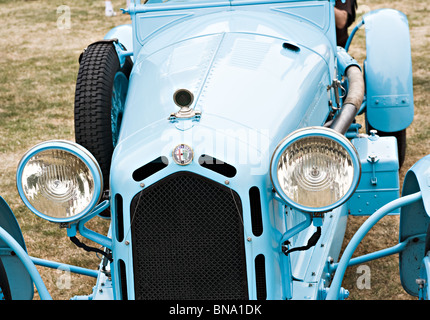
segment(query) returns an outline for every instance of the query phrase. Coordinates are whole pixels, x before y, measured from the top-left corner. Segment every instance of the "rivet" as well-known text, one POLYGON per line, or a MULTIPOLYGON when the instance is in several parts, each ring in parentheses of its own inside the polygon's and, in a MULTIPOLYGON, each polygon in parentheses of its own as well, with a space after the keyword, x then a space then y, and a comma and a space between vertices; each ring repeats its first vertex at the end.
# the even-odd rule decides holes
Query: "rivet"
POLYGON ((140 187, 142 187, 142 188, 146 185, 143 183, 144 182, 140 183, 140 187))
POLYGON ((225 184, 228 185, 229 184, 229 180, 225 180, 225 184))
POLYGON ((247 237, 247 241, 250 242, 252 241, 252 238, 251 237, 247 237))
POLYGON ((127 240, 125 241, 125 245, 129 245, 130 242, 127 240))

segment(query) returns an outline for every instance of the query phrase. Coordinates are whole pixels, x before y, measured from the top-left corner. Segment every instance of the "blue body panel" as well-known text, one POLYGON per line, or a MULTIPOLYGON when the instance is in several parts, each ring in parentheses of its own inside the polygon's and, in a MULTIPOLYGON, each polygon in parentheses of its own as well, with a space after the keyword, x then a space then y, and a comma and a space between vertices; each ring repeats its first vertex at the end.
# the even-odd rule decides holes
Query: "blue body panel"
MULTIPOLYGON (((285 206, 274 198, 269 175, 270 157, 280 140, 288 133, 296 129, 312 125, 319 126, 325 122, 330 111, 327 88, 334 76, 335 53, 325 29, 308 22, 298 23, 296 16, 269 9, 262 11, 228 9, 216 6, 201 9, 198 14, 182 17, 179 10, 162 12, 157 10, 135 14, 139 26, 153 23, 153 27, 139 28, 134 43, 135 56, 119 141, 112 158, 111 189, 113 200, 116 193, 121 193, 123 203, 130 203, 137 193, 173 173, 184 170, 204 176, 224 185, 226 178, 199 165, 196 159, 205 154, 235 166, 237 173, 234 178, 228 179, 228 186, 244 199, 248 198, 249 186, 257 186, 262 192, 262 212, 264 231, 259 237, 252 237, 249 203, 243 202, 244 235, 247 265, 253 265, 256 256, 262 253, 269 262, 266 266, 267 299, 286 299, 299 298, 292 293, 291 273, 302 282, 318 283, 325 276, 324 269, 328 254, 337 257, 346 224, 346 209, 337 209, 325 223, 322 239, 328 245, 290 255, 293 262, 281 252, 281 239, 283 234, 303 220, 301 212, 294 212, 286 219, 285 206), (169 115, 179 110, 172 96, 179 88, 193 92, 194 100, 190 108, 202 112, 199 120, 169 121, 169 115), (168 166, 142 181, 131 181, 133 171, 161 156, 168 159, 168 166), (195 160, 185 167, 175 164, 172 158, 172 149, 182 142, 194 148, 195 160), (292 47, 285 47, 286 41, 292 47), (137 43, 143 46, 139 51, 137 43)), ((131 233, 126 233, 122 241, 114 241, 115 261, 124 261, 129 275, 133 273, 131 233)), ((295 247, 305 244, 315 228, 310 225, 305 231, 290 241, 295 247)), ((249 293, 250 300, 256 298, 254 268, 247 268, 249 293)), ((133 298, 133 277, 127 277, 129 298, 133 298)), ((327 10, 327 3, 313 2, 313 8, 327 10)), ((124 214, 124 229, 130 227, 129 215, 124 214)), ((318 296, 318 286, 313 286, 313 296, 318 296)), ((115 273, 114 282, 120 282, 119 276, 115 273)), ((114 295, 120 297, 119 286, 114 295)), ((307 7, 307 3, 295 7, 307 7)), ((113 220, 113 229, 118 228, 113 220)))
MULTIPOLYGON (((350 214, 355 215, 371 215, 378 209, 384 205, 398 198, 400 193, 399 178, 399 168, 396 141, 395 137, 380 137, 376 135, 367 137, 353 138, 352 142, 359 154, 361 162, 361 177, 359 185, 354 194, 348 202, 350 214)), ((391 213, 399 214, 399 210, 391 213)))
MULTIPOLYGON (((27 272, 25 266, 18 256, 13 254, 7 242, 0 240, 0 258, 4 266, 6 273, 10 279, 14 281, 9 280, 10 291, 13 299, 22 300, 31 300, 34 294, 33 281, 27 272)), ((26 251, 25 242, 18 223, 12 211, 4 199, 0 195, 0 227, 10 234, 11 237, 26 251)))
MULTIPOLYGON (((412 295, 419 295, 415 284, 420 264, 429 265, 423 260, 425 236, 429 223, 429 157, 422 159, 406 175, 403 192, 407 199, 399 199, 398 156, 395 137, 363 136, 350 131, 345 138, 331 129, 323 128, 336 114, 338 106, 334 106, 336 85, 350 66, 361 67, 344 49, 337 47, 334 23, 334 0, 285 1, 229 0, 184 1, 180 0, 150 0, 145 4, 133 0, 128 10, 132 24, 118 26, 107 33, 104 40, 119 39, 115 45, 121 66, 126 56, 132 56, 133 66, 127 87, 113 91, 125 99, 122 122, 111 125, 120 131, 112 157, 108 199, 90 207, 75 219, 57 220, 35 213, 53 222, 66 222, 68 237, 80 235, 101 245, 112 256, 103 260, 98 271, 74 268, 70 271, 99 278, 92 294, 74 299, 135 299, 135 271, 132 228, 134 213, 129 211, 137 194, 175 173, 187 172, 196 174, 238 195, 246 266, 247 292, 249 299, 259 299, 256 257, 264 256, 264 292, 266 300, 345 298, 348 292, 339 288, 347 265, 400 252, 400 273, 405 290, 412 295), (289 138, 301 139, 304 129, 310 137, 324 135, 339 143, 350 155, 354 178, 346 195, 329 206, 314 209, 290 203, 277 193, 278 185, 270 179, 277 169, 271 162, 279 159, 289 138), (351 263, 352 252, 373 224, 385 215, 398 212, 401 205, 400 245, 351 263), (352 215, 371 215, 353 238, 338 264, 348 217, 352 215), (111 223, 107 236, 88 230, 84 224, 110 207, 111 223), (250 187, 257 187, 260 193, 262 234, 254 235, 250 187), (204 167, 198 160, 205 154, 235 167, 235 174, 231 177, 204 167), (189 111, 193 116, 181 118, 175 95, 180 89, 192 93, 189 111), (195 155, 187 166, 175 161, 174 147, 182 144, 189 145, 195 155), (142 178, 136 178, 135 171, 161 157, 165 165, 142 178), (285 249, 305 247, 317 230, 322 230, 319 239, 310 248, 285 253, 285 249), (331 276, 341 266, 330 289, 331 276)), ((394 10, 379 10, 363 16, 366 29, 367 55, 365 67, 367 98, 367 118, 372 127, 385 132, 404 130, 413 118, 412 84, 408 24, 404 15, 394 10)), ((24 246, 21 233, 8 206, 0 197, 0 225, 24 246)), ((55 268, 67 266, 36 259, 32 262, 22 259, 24 268, 31 271, 34 263, 55 268)), ((13 273, 14 286, 31 280, 27 273, 21 280, 13 273)), ((97 181, 96 193, 102 193, 102 181, 97 181)), ((8 250, 0 240, 0 254, 8 250)), ((164 231, 163 236, 169 241, 174 236, 164 231)), ((77 156, 84 159, 87 155, 78 150, 77 156)), ((61 148, 61 142, 53 142, 52 147, 61 148)), ((97 165, 86 161, 87 167, 97 165)), ((181 203, 180 195, 173 199, 181 203)))
MULTIPOLYGON (((324 223, 322 239, 326 246, 319 245, 311 250, 291 254, 292 263, 281 251, 281 240, 283 233, 301 222, 303 218, 301 213, 293 211, 285 218, 285 206, 274 198, 268 173, 269 157, 265 152, 269 142, 264 135, 257 136, 255 141, 240 141, 240 137, 225 135, 234 131, 224 130, 218 128, 215 144, 219 141, 233 149, 216 151, 226 152, 223 158, 218 152, 214 155, 228 163, 235 163, 237 168, 236 176, 228 180, 228 186, 243 199, 248 198, 249 186, 258 186, 261 191, 268 190, 261 193, 263 225, 263 234, 258 237, 252 236, 252 232, 249 202, 243 201, 244 236, 247 240, 250 235, 253 241, 246 241, 247 265, 252 265, 257 254, 263 254, 270 263, 266 267, 267 299, 287 299, 295 298, 291 291, 288 273, 281 271, 291 264, 293 276, 305 282, 317 283, 320 279, 315 274, 325 277, 324 268, 328 256, 336 258, 339 252, 346 225, 347 212, 345 207, 334 210, 324 223), (244 165, 239 165, 236 159, 242 161, 244 165)), ((145 130, 122 142, 115 151, 112 165, 117 168, 111 177, 113 199, 116 193, 121 193, 123 203, 130 203, 137 193, 178 170, 187 170, 209 178, 221 184, 227 183, 225 177, 202 167, 195 161, 184 168, 172 162, 171 149, 179 142, 193 145, 197 160, 199 154, 213 154, 213 144, 204 139, 212 131, 197 124, 192 130, 183 131, 173 128, 167 132, 160 123, 161 131, 155 125, 151 127, 152 132, 145 135, 145 130), (137 167, 151 161, 159 155, 165 155, 169 160, 169 165, 160 171, 142 181, 134 181, 129 178, 137 167), (137 148, 134 139, 138 139, 143 147, 137 148)), ((131 233, 127 233, 121 241, 113 241, 113 249, 116 254, 115 259, 123 260, 132 275, 132 243, 131 233)), ((304 245, 315 229, 311 226, 290 241, 293 247, 304 245)), ((247 268, 250 299, 255 299, 254 268, 247 268)), ((130 215, 124 214, 124 225, 126 231, 131 224, 130 215)), ((133 277, 128 277, 129 288, 133 288, 133 277)), ((133 299, 133 290, 129 290, 129 298, 133 299)), ((313 287, 315 296, 319 287, 313 287)), ((113 229, 118 228, 113 220, 113 229)), ((118 275, 113 281, 119 281, 118 275)), ((110 206, 115 207, 114 201, 110 206)), ((117 298, 120 292, 116 292, 117 298)))
POLYGON ((105 35, 104 39, 118 39, 119 42, 125 47, 126 51, 129 51, 133 52, 133 32, 131 24, 125 24, 116 27, 112 29, 105 35))
MULTIPOLYGON (((146 5, 135 5, 130 10, 134 32, 133 39, 135 55, 139 52, 141 47, 151 38, 159 38, 164 44, 173 42, 166 42, 168 38, 159 37, 160 32, 173 26, 179 26, 179 28, 171 28, 182 34, 187 31, 195 32, 205 30, 202 26, 194 23, 188 24, 183 28, 181 23, 195 18, 205 16, 201 20, 206 27, 211 21, 210 16, 215 13, 242 12, 251 14, 250 19, 221 25, 213 25, 205 32, 212 32, 212 27, 234 28, 239 31, 261 34, 282 38, 286 29, 293 38, 306 41, 308 46, 318 49, 321 39, 315 36, 315 32, 321 32, 328 38, 334 50, 335 32, 332 23, 334 19, 333 11, 329 9, 332 3, 324 1, 272 1, 268 3, 264 1, 170 1, 163 3, 149 1, 146 5), (273 27, 263 28, 265 22, 270 22, 273 27), (262 25, 259 30, 260 20, 262 25), (252 19, 253 15, 258 19, 252 19)), ((174 41, 181 40, 173 38, 174 41)))
POLYGON ((314 124, 321 125, 328 116, 329 111, 326 87, 331 83, 334 54, 327 39, 314 28, 304 27, 302 31, 298 28, 292 33, 288 27, 291 20, 287 18, 274 20, 273 14, 261 15, 258 21, 253 13, 232 12, 195 18, 189 21, 184 26, 165 30, 146 43, 137 56, 130 80, 130 86, 121 136, 122 140, 133 133, 157 121, 163 120, 178 109, 172 99, 174 92, 182 87, 190 90, 195 96, 193 108, 202 111, 201 124, 217 123, 218 119, 232 119, 253 130, 269 130, 268 134, 276 143, 287 133, 297 128, 314 124), (282 47, 287 40, 296 43, 300 48, 299 53, 282 47), (269 31, 259 35, 255 30, 259 28, 263 30, 278 30, 277 34, 272 36, 269 31), (261 117, 265 111, 279 115, 276 117, 261 117), (318 47, 318 51, 310 50, 306 46, 309 42, 318 47), (309 88, 316 91, 316 95, 307 95, 309 88), (144 117, 136 117, 141 112, 144 117))
POLYGON ((422 192, 422 200, 402 208, 400 218, 399 242, 412 237, 417 240, 411 242, 404 251, 400 253, 399 258, 400 277, 402 285, 407 292, 412 295, 418 296, 418 287, 415 280, 419 277, 419 271, 422 257, 425 255, 425 246, 426 236, 430 220, 430 205, 429 201, 430 197, 430 157, 426 156, 417 162, 406 174, 402 191, 403 196, 418 192, 422 192))
POLYGON ((395 132, 407 128, 413 120, 414 112, 412 73, 412 65, 408 22, 405 15, 399 11, 388 9, 383 9, 370 12, 363 17, 366 34, 366 48, 367 58, 364 65, 367 96, 367 119, 372 127, 378 130, 386 132, 395 132))

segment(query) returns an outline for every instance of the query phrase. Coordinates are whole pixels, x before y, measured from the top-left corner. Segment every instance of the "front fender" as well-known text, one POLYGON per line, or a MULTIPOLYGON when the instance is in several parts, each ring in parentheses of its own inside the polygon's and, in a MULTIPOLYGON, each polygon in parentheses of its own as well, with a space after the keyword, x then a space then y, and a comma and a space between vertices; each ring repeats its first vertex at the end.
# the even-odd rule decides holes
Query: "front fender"
MULTIPOLYGON (((17 300, 32 300, 34 293, 33 282, 26 268, 17 255, 13 253, 6 241, 3 241, 0 237, 0 258, 5 270, 8 280, 10 288, 12 299, 17 300)), ((26 252, 26 248, 21 230, 17 221, 11 209, 4 199, 0 195, 0 227, 3 228, 26 252)))
POLYGON ((409 242, 405 249, 399 255, 400 280, 406 292, 414 296, 418 296, 419 290, 416 280, 419 276, 421 262, 425 254, 426 236, 430 220, 430 154, 416 163, 406 174, 402 191, 402 197, 416 192, 421 191, 422 195, 422 200, 413 203, 405 207, 401 208, 400 218, 399 241, 402 242, 409 238, 415 239, 409 242))
POLYGON ((367 57, 364 63, 367 98, 367 120, 372 127, 382 132, 395 132, 407 128, 413 120, 414 112, 411 53, 408 21, 405 15, 398 11, 390 9, 374 10, 363 16, 363 20, 366 33, 366 49, 367 57))
POLYGON ((119 43, 120 43, 124 46, 127 51, 133 51, 132 27, 131 24, 123 24, 125 25, 120 25, 113 28, 105 35, 104 39, 118 39, 119 43))

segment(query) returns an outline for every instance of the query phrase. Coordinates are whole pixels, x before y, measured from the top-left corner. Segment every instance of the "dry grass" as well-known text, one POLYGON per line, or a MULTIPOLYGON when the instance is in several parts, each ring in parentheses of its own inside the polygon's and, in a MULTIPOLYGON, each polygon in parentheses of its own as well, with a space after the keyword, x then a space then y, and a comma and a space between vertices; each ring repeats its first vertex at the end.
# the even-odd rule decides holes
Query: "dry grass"
MULTIPOLYGON (((116 25, 129 22, 129 16, 120 14, 111 18, 104 17, 104 1, 69 1, 68 5, 71 13, 70 29, 57 28, 57 21, 64 12, 57 13, 57 8, 65 3, 61 1, 38 0, 32 1, 8 1, 0 0, 0 31, 2 35, 0 45, 5 49, 0 59, 0 194, 9 203, 17 218, 23 231, 29 254, 33 256, 94 269, 98 267, 99 261, 95 256, 75 247, 66 237, 66 231, 31 214, 19 198, 15 185, 15 171, 20 158, 30 147, 39 142, 52 139, 61 139, 74 140, 73 117, 73 109, 75 85, 78 68, 78 58, 83 49, 92 42, 102 39, 107 31, 116 25)), ((60 290, 56 284, 60 274, 55 270, 38 267, 50 292, 55 299, 68 299, 73 296, 90 293, 95 283, 94 279, 84 276, 72 275, 72 288, 60 290)), ((93 229, 106 228, 105 221, 100 219, 89 225, 93 229)), ((125 5, 125 1, 113 1, 117 10, 125 5)))
MULTIPOLYGON (((0 0, 0 44, 3 49, 0 62, 0 194, 11 206, 22 228, 30 255, 95 269, 98 265, 98 259, 71 244, 65 235, 66 231, 36 217, 22 204, 15 187, 15 172, 18 161, 26 150, 38 142, 51 139, 64 139, 73 140, 73 112, 74 88, 78 67, 78 56, 89 43, 101 39, 108 30, 116 25, 129 22, 129 17, 121 14, 111 18, 104 17, 104 1, 13 0, 0 0), (57 24, 57 8, 65 4, 71 8, 71 29, 58 29, 57 24)), ((359 0, 360 9, 388 7, 398 9, 407 14, 410 23, 413 55, 415 106, 416 113, 414 122, 408 130, 408 147, 406 161, 401 173, 402 178, 410 166, 423 156, 430 153, 427 105, 430 89, 429 52, 429 9, 427 0, 414 1, 410 0, 359 0)), ((366 264, 372 269, 371 290, 357 290, 356 283, 358 276, 356 267, 349 268, 343 286, 351 291, 350 299, 410 299, 399 284, 397 255, 366 264)), ((388 217, 383 220, 365 239, 358 249, 357 254, 378 250, 396 244, 398 237, 398 217, 388 217)), ((71 289, 60 290, 56 284, 59 275, 54 269, 38 268, 54 299, 68 299, 76 294, 89 294, 96 280, 83 276, 73 276, 71 289)), ((351 48, 352 54, 360 61, 364 60, 363 45, 363 31, 359 31, 351 48)), ((366 218, 351 218, 347 234, 347 240, 366 218)), ((96 220, 90 228, 106 228, 104 220, 96 220)), ((118 8, 125 5, 125 1, 114 0, 114 7, 118 8)))

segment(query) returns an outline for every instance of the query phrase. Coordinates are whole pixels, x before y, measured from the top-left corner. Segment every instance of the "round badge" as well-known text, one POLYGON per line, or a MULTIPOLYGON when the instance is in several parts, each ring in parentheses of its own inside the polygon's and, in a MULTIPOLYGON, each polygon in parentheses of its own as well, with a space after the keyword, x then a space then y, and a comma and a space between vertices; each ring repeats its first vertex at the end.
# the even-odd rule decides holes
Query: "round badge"
POLYGON ((180 165, 187 165, 192 162, 193 158, 193 152, 192 148, 185 144, 180 144, 173 149, 172 155, 175 162, 180 165))

